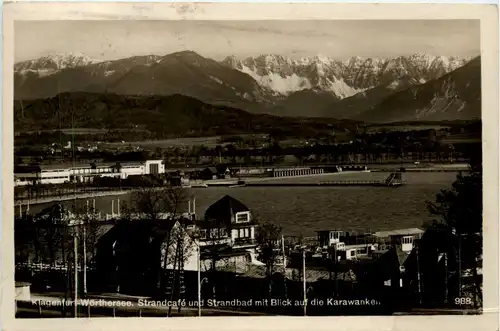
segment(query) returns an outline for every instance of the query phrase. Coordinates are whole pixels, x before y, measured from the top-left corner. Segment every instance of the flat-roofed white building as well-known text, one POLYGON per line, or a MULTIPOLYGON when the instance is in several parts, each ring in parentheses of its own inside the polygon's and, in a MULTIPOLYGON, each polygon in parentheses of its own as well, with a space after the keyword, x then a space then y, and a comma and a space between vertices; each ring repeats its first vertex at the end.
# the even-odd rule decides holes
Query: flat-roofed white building
POLYGON ((145 161, 145 174, 164 174, 165 172, 165 165, 163 161, 164 160, 149 160, 145 161))
POLYGON ((146 175, 150 174, 152 175, 165 174, 165 166, 162 160, 147 160, 142 162, 130 162, 120 163, 119 171, 122 179, 124 179, 131 175, 146 175))
POLYGON ((142 162, 123 162, 125 163, 120 163, 119 171, 121 179, 125 179, 129 176, 134 175, 144 175, 145 173, 145 164, 142 162))
POLYGON ((70 169, 71 176, 70 177, 71 181, 83 182, 85 183, 92 182, 95 177, 119 177, 120 175, 116 168, 116 164, 106 164, 92 165, 88 164, 90 165, 77 166, 70 169))
POLYGON ((61 184, 66 183, 70 181, 70 169, 64 167, 60 165, 55 166, 49 165, 38 165, 34 166, 17 166, 15 170, 15 175, 16 185, 37 184, 61 184))
POLYGON ((92 182, 95 177, 117 177, 124 179, 132 175, 157 175, 165 173, 165 166, 162 160, 147 160, 140 162, 124 162, 81 165, 74 166, 68 165, 34 165, 16 166, 15 171, 14 178, 16 186, 36 184, 59 184, 76 181, 85 183, 92 182))

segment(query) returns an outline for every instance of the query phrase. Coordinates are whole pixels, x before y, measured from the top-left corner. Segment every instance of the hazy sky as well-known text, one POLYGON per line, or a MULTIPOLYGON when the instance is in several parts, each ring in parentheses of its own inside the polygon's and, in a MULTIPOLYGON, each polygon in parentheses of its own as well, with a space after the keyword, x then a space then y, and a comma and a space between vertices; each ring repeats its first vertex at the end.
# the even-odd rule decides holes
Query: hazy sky
POLYGON ((257 56, 263 54, 278 54, 295 57, 318 55, 330 56, 341 60, 351 56, 376 57, 406 55, 416 53, 428 53, 434 55, 457 56, 479 56, 480 48, 479 20, 430 20, 398 21, 394 20, 306 21, 128 21, 16 21, 15 26, 15 61, 17 62, 55 53, 82 53, 97 60, 109 60, 131 56, 152 54, 163 55, 182 50, 193 50, 203 56, 219 60, 229 55, 240 57, 257 56))

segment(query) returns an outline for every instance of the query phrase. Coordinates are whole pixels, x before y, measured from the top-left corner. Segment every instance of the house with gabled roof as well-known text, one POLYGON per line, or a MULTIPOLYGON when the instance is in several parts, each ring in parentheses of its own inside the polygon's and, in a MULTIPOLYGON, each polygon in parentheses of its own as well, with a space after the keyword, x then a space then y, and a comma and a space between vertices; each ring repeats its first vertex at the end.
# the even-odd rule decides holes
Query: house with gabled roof
POLYGON ((214 245, 225 245, 233 249, 243 249, 254 252, 257 246, 256 239, 256 224, 248 207, 238 200, 228 195, 226 195, 213 204, 206 210, 203 221, 196 224, 200 232, 201 246, 214 245))

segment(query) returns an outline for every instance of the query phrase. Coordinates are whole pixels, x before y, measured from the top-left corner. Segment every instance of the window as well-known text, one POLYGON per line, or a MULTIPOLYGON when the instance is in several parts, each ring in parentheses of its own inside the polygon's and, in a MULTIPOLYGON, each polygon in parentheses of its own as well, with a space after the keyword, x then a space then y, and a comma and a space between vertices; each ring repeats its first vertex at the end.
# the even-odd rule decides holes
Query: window
POLYGON ((149 167, 149 173, 152 174, 158 174, 159 172, 159 165, 157 164, 150 164, 149 167))
POLYGON ((410 237, 403 237, 402 239, 402 243, 405 244, 411 244, 412 242, 412 238, 410 237))
POLYGON ((247 212, 243 212, 239 213, 236 213, 236 223, 241 223, 250 221, 249 220, 249 213, 247 212))
POLYGON ((250 237, 249 230, 249 228, 245 228, 244 230, 245 234, 245 237, 250 237))

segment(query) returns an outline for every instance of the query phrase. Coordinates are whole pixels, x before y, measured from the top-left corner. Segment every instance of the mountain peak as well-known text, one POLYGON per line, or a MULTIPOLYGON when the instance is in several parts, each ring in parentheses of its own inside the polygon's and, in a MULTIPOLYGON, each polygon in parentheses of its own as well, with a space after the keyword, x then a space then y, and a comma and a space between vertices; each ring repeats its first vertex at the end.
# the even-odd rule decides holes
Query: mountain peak
POLYGON ((204 57, 193 51, 189 50, 184 50, 186 51, 180 51, 176 52, 166 55, 167 56, 179 57, 196 58, 204 58, 204 57))
POLYGON ((93 59, 81 53, 55 53, 48 55, 35 59, 20 62, 15 64, 14 69, 16 71, 38 71, 40 70, 51 71, 85 66, 91 64, 102 62, 102 61, 93 59))

